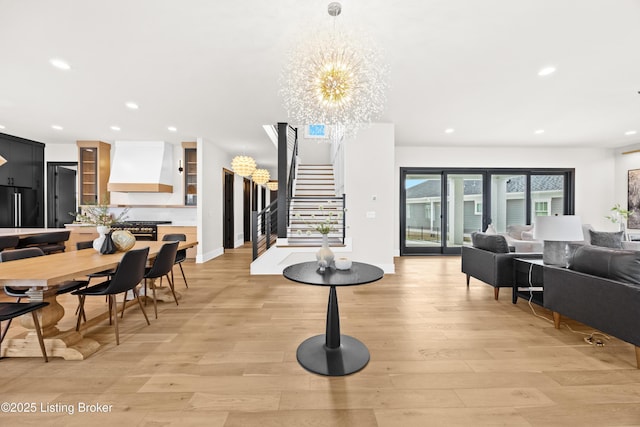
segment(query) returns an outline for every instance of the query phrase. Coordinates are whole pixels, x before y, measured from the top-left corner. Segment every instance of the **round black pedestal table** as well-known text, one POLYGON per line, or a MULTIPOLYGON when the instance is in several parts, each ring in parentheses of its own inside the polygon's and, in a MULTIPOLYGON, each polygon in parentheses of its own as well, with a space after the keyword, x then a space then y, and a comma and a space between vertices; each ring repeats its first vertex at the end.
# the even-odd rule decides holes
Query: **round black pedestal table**
POLYGON ((370 358, 368 348, 357 339, 347 335, 341 335, 336 287, 360 285, 373 282, 382 278, 384 274, 383 270, 375 266, 364 263, 354 262, 349 270, 338 270, 331 266, 321 273, 316 261, 292 265, 284 269, 283 274, 287 279, 304 284, 330 287, 326 324, 326 333, 309 338, 300 344, 297 350, 297 361, 307 370, 318 374, 330 376, 342 376, 357 372, 366 366, 370 358))

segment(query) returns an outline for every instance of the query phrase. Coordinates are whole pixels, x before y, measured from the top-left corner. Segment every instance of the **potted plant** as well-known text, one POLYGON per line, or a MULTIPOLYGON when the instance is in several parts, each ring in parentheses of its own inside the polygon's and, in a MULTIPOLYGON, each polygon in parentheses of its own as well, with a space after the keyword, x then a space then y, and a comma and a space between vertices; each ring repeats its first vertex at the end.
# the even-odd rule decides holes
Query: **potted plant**
POLYGON ((606 218, 610 220, 613 223, 619 225, 619 230, 623 232, 623 240, 627 240, 626 229, 625 224, 630 214, 630 211, 626 209, 623 209, 619 203, 617 203, 609 210, 612 212, 611 215, 607 215, 606 218))
POLYGON ((103 242, 110 230, 110 227, 115 223, 121 222, 127 219, 127 214, 130 208, 125 208, 119 215, 115 216, 110 212, 109 207, 105 202, 104 204, 88 205, 81 207, 81 211, 76 213, 72 213, 75 217, 78 223, 96 225, 96 231, 99 233, 99 237, 94 240, 93 245, 95 250, 100 251, 103 242))

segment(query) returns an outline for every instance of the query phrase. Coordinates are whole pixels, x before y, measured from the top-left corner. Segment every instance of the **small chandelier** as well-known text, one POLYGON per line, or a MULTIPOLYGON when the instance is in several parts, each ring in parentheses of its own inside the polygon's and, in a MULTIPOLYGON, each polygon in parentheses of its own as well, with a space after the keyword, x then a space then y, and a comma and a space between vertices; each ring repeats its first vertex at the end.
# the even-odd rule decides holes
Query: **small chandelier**
POLYGON ((251 175, 256 169, 256 163, 254 159, 248 156, 241 155, 233 158, 231 165, 233 171, 242 177, 246 177, 251 175))
POLYGON ((278 188, 278 181, 270 181, 266 183, 267 188, 272 191, 276 191, 278 188))
POLYGON ((253 173, 252 175, 253 181, 260 185, 264 185, 265 184, 269 181, 270 177, 268 170, 264 169, 256 169, 253 173))
MULTIPOLYGON (((293 49, 283 71, 281 92, 288 114, 301 125, 324 124, 333 128, 332 139, 342 138, 345 133, 354 134, 359 128, 377 118, 383 112, 388 70, 381 60, 382 55, 371 41, 350 33, 344 33, 334 26, 332 31, 317 31, 293 49)), ((341 12, 341 4, 333 1, 328 8, 329 15, 337 19, 341 12)))

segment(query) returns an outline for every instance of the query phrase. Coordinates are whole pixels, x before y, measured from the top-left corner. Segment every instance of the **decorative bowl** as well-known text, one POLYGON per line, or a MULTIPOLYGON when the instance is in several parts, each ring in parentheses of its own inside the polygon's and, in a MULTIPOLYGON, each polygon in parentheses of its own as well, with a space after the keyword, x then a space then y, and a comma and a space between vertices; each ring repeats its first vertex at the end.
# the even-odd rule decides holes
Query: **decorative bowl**
POLYGON ((127 251, 132 248, 136 244, 136 240, 132 233, 128 231, 124 230, 116 230, 111 235, 113 242, 117 250, 122 252, 127 251))
POLYGON ((341 270, 347 270, 351 268, 352 262, 351 260, 345 257, 336 257, 334 261, 335 267, 336 269, 341 270))

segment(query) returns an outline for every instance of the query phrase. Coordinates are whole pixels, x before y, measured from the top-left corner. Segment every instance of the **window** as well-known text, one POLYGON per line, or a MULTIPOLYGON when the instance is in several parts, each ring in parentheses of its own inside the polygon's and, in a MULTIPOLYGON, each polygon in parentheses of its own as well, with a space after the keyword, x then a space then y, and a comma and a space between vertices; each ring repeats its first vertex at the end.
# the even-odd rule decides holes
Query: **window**
POLYGON ((537 202, 534 202, 535 209, 534 207, 535 216, 547 216, 549 215, 548 206, 548 202, 546 201, 536 201, 537 202))
POLYGON ((482 210, 483 206, 481 202, 476 201, 475 204, 475 214, 478 215, 482 215, 482 210))

